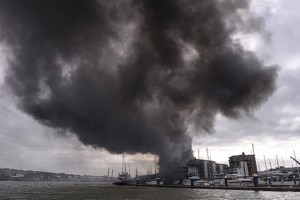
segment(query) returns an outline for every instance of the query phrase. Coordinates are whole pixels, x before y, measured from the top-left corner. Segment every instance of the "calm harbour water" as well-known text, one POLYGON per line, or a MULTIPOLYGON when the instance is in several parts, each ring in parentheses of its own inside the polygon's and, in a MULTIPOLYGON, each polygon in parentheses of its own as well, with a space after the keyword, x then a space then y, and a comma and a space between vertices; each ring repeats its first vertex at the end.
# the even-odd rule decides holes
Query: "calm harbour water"
POLYGON ((153 200, 151 199, 189 200, 210 199, 217 200, 251 199, 259 200, 263 199, 278 200, 284 199, 289 200, 300 200, 300 193, 294 192, 271 192, 263 191, 259 192, 249 191, 214 190, 198 189, 176 188, 139 187, 131 186, 125 186, 103 185, 99 183, 73 183, 51 182, 20 182, 0 181, 0 200, 7 200, 13 199, 24 200, 99 200, 153 200))

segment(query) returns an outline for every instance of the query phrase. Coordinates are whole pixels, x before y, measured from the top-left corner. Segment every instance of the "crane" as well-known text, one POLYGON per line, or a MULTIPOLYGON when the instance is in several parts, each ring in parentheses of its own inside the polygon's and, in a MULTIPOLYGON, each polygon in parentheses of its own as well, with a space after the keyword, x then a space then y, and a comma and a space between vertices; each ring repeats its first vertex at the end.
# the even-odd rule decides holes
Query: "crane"
POLYGON ((296 159, 291 156, 289 157, 294 160, 296 163, 300 165, 300 162, 296 160, 296 159))
MULTIPOLYGON (((296 159, 291 156, 289 157, 294 160, 296 163, 300 165, 300 162, 296 160, 296 159)), ((298 169, 298 174, 300 177, 299 167, 298 169)), ((300 179, 299 181, 299 186, 300 184, 300 179)), ((296 183, 295 182, 295 184, 296 184, 296 183)))

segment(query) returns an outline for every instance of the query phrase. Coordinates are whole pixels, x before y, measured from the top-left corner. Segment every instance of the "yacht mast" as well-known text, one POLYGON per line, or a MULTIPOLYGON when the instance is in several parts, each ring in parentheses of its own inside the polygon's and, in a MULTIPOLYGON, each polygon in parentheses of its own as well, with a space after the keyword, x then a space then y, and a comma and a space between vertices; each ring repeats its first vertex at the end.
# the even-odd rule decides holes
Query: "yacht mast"
POLYGON ((207 156, 207 160, 209 160, 209 156, 208 149, 206 146, 207 156))
MULTIPOLYGON (((123 153, 122 158, 122 174, 124 172, 124 168, 125 158, 125 153, 123 153)), ((126 168, 125 166, 125 170, 126 172, 126 168)))
POLYGON ((283 158, 281 157, 282 162, 284 167, 285 167, 285 164, 283 158))
POLYGON ((277 165, 278 169, 280 166, 279 165, 278 156, 276 154, 277 165))
POLYGON ((270 166, 271 171, 272 169, 272 165, 270 159, 268 158, 270 166))
POLYGON ((267 166, 266 162, 265 155, 263 155, 264 157, 265 169, 266 170, 267 170, 267 166))
POLYGON ((157 165, 156 154, 155 156, 155 171, 156 181, 157 179, 157 165))

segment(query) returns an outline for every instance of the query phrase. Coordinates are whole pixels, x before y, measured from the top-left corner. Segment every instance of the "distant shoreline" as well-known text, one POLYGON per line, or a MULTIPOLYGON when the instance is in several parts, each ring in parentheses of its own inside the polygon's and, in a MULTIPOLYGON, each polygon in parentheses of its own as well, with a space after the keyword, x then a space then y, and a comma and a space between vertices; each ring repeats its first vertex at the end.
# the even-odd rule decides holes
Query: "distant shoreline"
POLYGON ((100 176, 82 175, 78 175, 62 173, 46 172, 42 171, 22 170, 6 168, 0 168, 0 181, 34 181, 55 182, 113 182, 116 178, 117 177, 100 176))

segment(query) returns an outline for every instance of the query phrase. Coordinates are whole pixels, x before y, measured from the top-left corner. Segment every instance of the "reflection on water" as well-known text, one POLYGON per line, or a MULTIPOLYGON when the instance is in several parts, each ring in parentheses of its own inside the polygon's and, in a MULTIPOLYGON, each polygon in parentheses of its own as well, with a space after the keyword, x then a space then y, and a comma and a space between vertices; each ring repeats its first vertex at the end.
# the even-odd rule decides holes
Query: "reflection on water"
POLYGON ((259 192, 249 191, 212 190, 202 189, 172 188, 142 187, 105 185, 99 183, 73 183, 51 182, 12 182, 0 181, 0 199, 4 200, 12 199, 25 200, 69 200, 128 200, 135 199, 139 200, 162 199, 183 200, 216 199, 214 200, 223 199, 231 200, 242 199, 253 199, 257 200, 264 199, 273 199, 300 200, 300 193, 294 192, 271 192, 263 191, 259 192))

